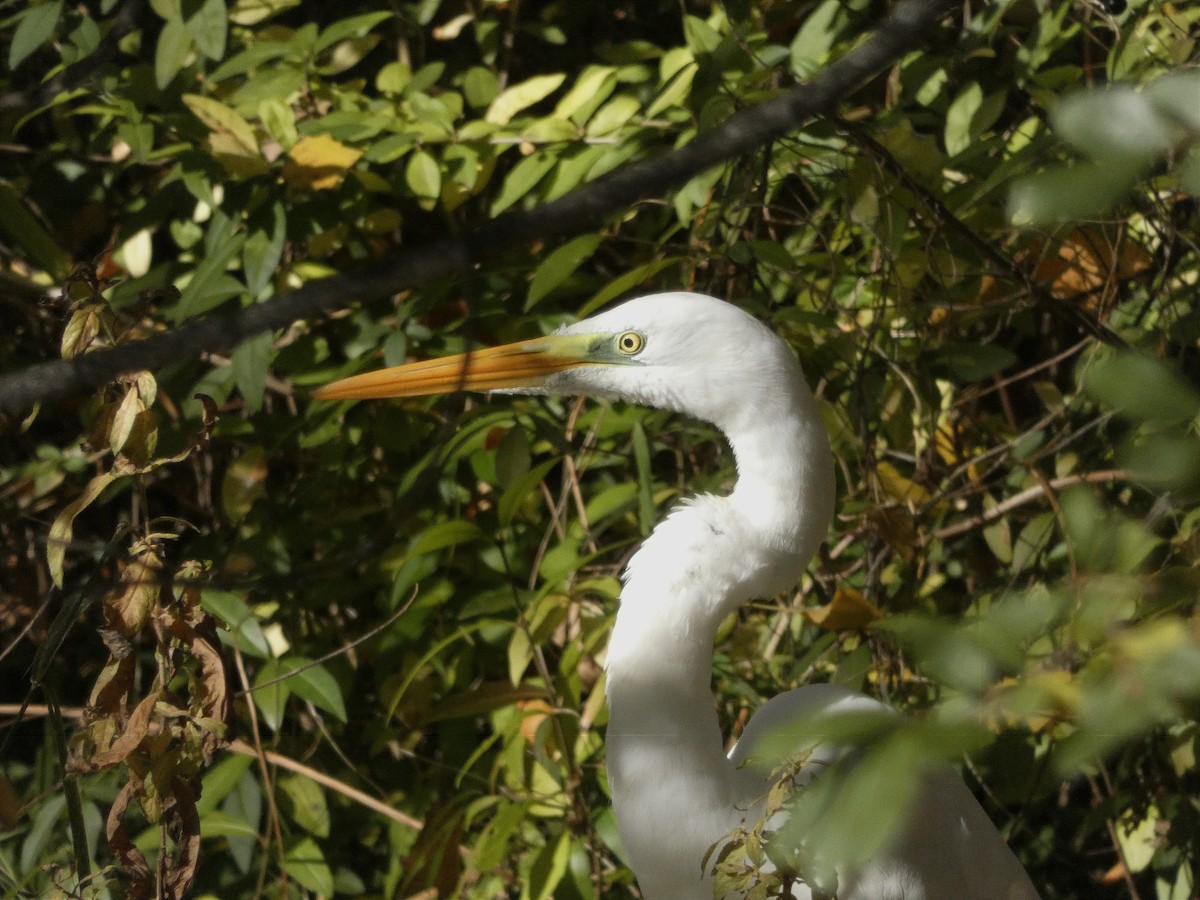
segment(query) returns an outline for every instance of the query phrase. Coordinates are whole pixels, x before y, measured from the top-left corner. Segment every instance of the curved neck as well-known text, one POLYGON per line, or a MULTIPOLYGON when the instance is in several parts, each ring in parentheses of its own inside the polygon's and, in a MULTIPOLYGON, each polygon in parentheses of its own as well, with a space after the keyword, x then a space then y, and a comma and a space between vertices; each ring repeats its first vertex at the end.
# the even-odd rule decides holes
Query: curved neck
POLYGON ((796 367, 794 388, 777 396, 750 400, 734 421, 717 423, 728 437, 737 462, 738 480, 729 497, 700 496, 677 508, 658 526, 630 562, 606 661, 610 712, 606 747, 613 798, 625 844, 646 897, 656 896, 655 884, 700 874, 700 863, 709 847, 735 827, 755 794, 727 760, 711 692, 712 646, 720 621, 745 600, 792 588, 824 535, 832 512, 832 460, 815 401, 796 367), (672 823, 672 835, 661 834, 664 822, 672 823))

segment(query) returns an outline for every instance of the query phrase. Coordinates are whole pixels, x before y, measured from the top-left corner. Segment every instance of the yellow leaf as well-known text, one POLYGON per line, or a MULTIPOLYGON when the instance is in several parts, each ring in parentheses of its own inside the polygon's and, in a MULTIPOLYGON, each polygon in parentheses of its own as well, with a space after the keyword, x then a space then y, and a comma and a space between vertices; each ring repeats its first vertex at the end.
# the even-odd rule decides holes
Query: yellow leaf
POLYGON ((87 350, 100 331, 99 304, 88 304, 81 307, 73 313, 64 331, 61 343, 61 354, 64 359, 73 359, 87 350))
POLYGON ((115 414, 109 429, 108 443, 114 453, 120 452, 129 436, 137 416, 144 409, 137 387, 129 387, 115 414))
POLYGON ((894 499, 909 504, 920 506, 929 502, 931 496, 922 486, 900 474, 896 468, 887 462, 879 462, 876 467, 876 476, 883 491, 894 499))
POLYGON ((831 631, 859 630, 882 616, 879 609, 860 592, 853 588, 838 587, 830 603, 803 611, 805 617, 820 628, 831 631))
POLYGON ((327 134, 303 137, 289 150, 283 173, 284 180, 293 187, 315 190, 323 190, 335 188, 340 184, 346 173, 362 156, 362 152, 338 141, 327 134))

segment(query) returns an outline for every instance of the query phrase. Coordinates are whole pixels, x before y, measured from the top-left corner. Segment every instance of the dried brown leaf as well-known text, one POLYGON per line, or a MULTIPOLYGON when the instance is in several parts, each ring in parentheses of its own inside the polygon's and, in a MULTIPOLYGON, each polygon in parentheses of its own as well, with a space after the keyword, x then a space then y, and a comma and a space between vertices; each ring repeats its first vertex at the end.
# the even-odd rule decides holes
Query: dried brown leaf
POLYGON ((200 820, 195 801, 195 790, 183 779, 177 778, 172 781, 173 804, 172 809, 172 830, 177 849, 176 855, 167 861, 164 883, 167 897, 185 898, 195 877, 199 863, 201 839, 200 820))
POLYGON ((88 766, 90 771, 97 771, 124 761, 141 743, 149 730, 156 704, 161 694, 156 691, 142 699, 132 713, 122 732, 116 739, 108 750, 94 754, 91 759, 80 761, 88 766))
POLYGON ((106 824, 107 839, 112 852, 130 880, 125 893, 126 900, 148 900, 154 895, 154 888, 152 874, 144 854, 134 845, 121 821, 131 799, 141 790, 142 779, 133 773, 129 781, 123 786, 110 808, 106 824))

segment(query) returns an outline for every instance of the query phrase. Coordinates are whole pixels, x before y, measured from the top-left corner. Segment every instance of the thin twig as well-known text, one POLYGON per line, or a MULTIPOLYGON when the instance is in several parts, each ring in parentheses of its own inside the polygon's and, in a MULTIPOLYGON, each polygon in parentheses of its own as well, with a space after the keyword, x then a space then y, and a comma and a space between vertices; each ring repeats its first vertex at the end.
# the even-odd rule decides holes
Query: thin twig
POLYGON ((1074 484, 1092 484, 1131 479, 1133 474, 1128 470, 1122 469, 1112 469, 1064 476, 1040 483, 1006 499, 990 509, 964 520, 956 522, 932 533, 928 540, 941 540, 964 533, 997 520, 1020 506, 1074 484))

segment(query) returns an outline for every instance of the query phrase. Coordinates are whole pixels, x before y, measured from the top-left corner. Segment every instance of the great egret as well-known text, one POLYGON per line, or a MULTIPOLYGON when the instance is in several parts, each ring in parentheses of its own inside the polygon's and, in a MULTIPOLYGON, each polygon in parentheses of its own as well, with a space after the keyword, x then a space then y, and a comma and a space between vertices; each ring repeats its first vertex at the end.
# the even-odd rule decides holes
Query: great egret
MULTIPOLYGON (((321 388, 314 396, 323 399, 403 397, 466 390, 535 394, 581 394, 668 409, 708 421, 724 432, 736 458, 738 478, 730 496, 695 496, 658 525, 629 563, 607 655, 607 760, 618 827, 643 894, 648 900, 711 899, 714 887, 701 864, 711 846, 759 816, 771 766, 751 765, 765 734, 816 709, 880 709, 883 704, 832 685, 805 686, 774 698, 760 710, 729 757, 725 753, 710 687, 713 643, 719 623, 744 601, 792 589, 827 531, 834 505, 834 475, 828 439, 800 366, 786 344, 752 316, 719 299, 690 293, 665 293, 635 299, 543 338, 353 376, 321 388)), ((957 774, 937 769, 925 781, 902 834, 888 851, 857 871, 841 873, 838 897, 847 900, 1033 900, 1037 895, 1026 874, 957 774)), ((794 897, 811 897, 808 887, 796 884, 794 897)))

